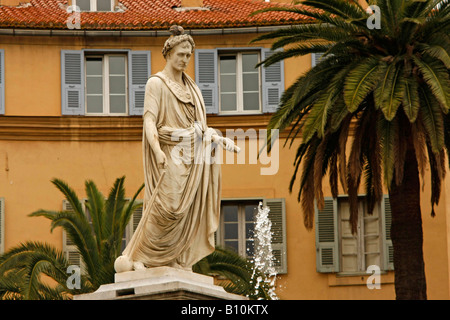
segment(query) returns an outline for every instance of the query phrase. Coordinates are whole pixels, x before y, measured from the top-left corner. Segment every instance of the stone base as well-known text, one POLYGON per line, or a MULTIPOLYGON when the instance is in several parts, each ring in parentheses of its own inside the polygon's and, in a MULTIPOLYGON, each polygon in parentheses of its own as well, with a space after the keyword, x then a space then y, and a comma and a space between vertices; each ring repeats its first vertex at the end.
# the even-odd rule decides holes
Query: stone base
POLYGON ((115 283, 100 286, 98 290, 92 293, 73 296, 73 300, 249 300, 246 297, 234 294, 227 293, 222 287, 214 284, 214 278, 212 277, 170 267, 159 267, 142 270, 119 273, 115 273, 115 283))

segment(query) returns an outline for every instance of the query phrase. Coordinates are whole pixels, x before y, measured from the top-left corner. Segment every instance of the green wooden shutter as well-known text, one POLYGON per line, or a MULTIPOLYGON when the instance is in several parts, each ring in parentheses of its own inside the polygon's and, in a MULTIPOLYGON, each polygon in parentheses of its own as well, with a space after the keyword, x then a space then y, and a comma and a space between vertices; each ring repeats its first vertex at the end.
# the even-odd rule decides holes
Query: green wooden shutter
POLYGON ((0 254, 3 254, 4 252, 5 246, 4 248, 5 236, 5 202, 4 198, 0 198, 0 254))
POLYGON ((4 53, 4 49, 0 49, 0 115, 6 114, 5 113, 5 64, 4 53))
POLYGON ((128 66, 129 72, 129 115, 143 115, 145 92, 145 87, 148 80, 151 74, 151 55, 150 51, 131 51, 129 54, 129 62, 128 66))
MULTIPOLYGON (((79 266, 83 271, 83 267, 84 268, 81 255, 73 242, 68 236, 65 230, 63 228, 63 252, 70 266, 71 265, 75 265, 79 266)), ((63 200, 63 210, 66 211, 73 211, 73 209, 71 205, 67 200, 63 200)))
MULTIPOLYGON (((131 236, 133 235, 137 228, 142 217, 143 211, 143 206, 141 206, 133 212, 132 217, 130 222, 131 228, 131 232, 132 230, 131 236)), ((130 238, 131 240, 131 237, 130 238)))
POLYGON ((323 53, 312 53, 312 67, 316 66, 320 61, 322 59, 323 53))
MULTIPOLYGON (((128 223, 125 230, 125 247, 127 246, 133 235, 136 230, 139 223, 142 217, 143 210, 143 206, 140 207, 134 210, 128 223)), ((135 203, 142 203, 142 200, 135 200, 135 203)))
MULTIPOLYGON (((267 67, 263 67, 262 74, 262 84, 263 110, 264 113, 273 113, 277 110, 282 94, 284 91, 284 61, 280 61, 271 65, 267 67)), ((263 60, 265 60, 276 52, 269 49, 262 49, 263 60)))
POLYGON ((337 219, 337 199, 326 197, 324 202, 325 202, 323 210, 318 210, 317 205, 315 211, 315 224, 316 228, 315 232, 316 236, 316 267, 318 272, 324 273, 339 272, 339 253, 338 242, 337 219))
POLYGON ((84 115, 85 111, 84 104, 84 55, 82 50, 75 51, 73 50, 61 50, 61 78, 62 86, 61 90, 62 102, 62 115, 84 115))
POLYGON ((390 236, 392 217, 390 202, 388 195, 384 195, 381 207, 383 230, 383 258, 384 270, 394 270, 393 246, 392 241, 390 236))
POLYGON ((217 62, 218 58, 216 49, 197 49, 195 52, 195 79, 203 97, 207 114, 216 114, 219 112, 218 85, 218 71, 217 62))
POLYGON ((286 232, 286 214, 285 201, 284 197, 279 199, 265 199, 262 204, 270 209, 269 218, 272 224, 271 230, 272 232, 272 252, 275 258, 274 265, 276 270, 278 274, 283 274, 287 273, 287 255, 286 232))

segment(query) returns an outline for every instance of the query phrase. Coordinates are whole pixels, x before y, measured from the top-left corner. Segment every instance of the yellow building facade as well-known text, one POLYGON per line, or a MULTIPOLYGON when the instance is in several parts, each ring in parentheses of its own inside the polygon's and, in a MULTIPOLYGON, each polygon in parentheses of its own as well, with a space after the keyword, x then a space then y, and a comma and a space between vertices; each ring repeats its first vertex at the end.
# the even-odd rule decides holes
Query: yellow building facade
MULTIPOLYGON (((63 196, 50 182, 54 177, 64 180, 84 199, 84 180, 92 179, 106 196, 117 177, 125 176, 126 195, 131 197, 143 182, 142 147, 142 117, 138 115, 89 114, 79 115, 64 114, 63 52, 82 52, 85 66, 99 58, 105 63, 107 57, 124 56, 127 73, 131 71, 129 56, 132 52, 150 52, 149 73, 154 74, 166 65, 161 50, 168 34, 124 35, 109 32, 80 31, 53 33, 48 30, 17 30, 5 28, 0 31, 0 50, 2 61, 3 113, 0 117, 0 191, 2 213, 1 247, 3 252, 27 240, 47 242, 62 250, 66 249, 62 230, 58 228, 51 233, 49 220, 41 218, 30 218, 29 214, 39 209, 63 210, 63 196)), ((367 256, 368 249, 345 238, 344 215, 335 217, 335 259, 339 260, 338 269, 322 270, 318 261, 319 249, 316 230, 306 230, 303 223, 303 214, 297 199, 298 186, 290 194, 288 187, 294 169, 293 165, 298 139, 291 146, 283 147, 288 132, 280 133, 279 147, 264 159, 254 159, 251 150, 259 150, 262 146, 261 136, 268 123, 271 113, 264 110, 263 71, 256 71, 258 82, 258 111, 252 112, 226 112, 225 108, 208 115, 208 125, 221 131, 223 135, 234 133, 244 152, 232 161, 229 155, 223 154, 222 178, 222 196, 223 210, 231 210, 239 215, 237 219, 223 220, 218 236, 222 244, 236 242, 236 247, 245 254, 245 226, 251 222, 240 214, 261 200, 279 214, 275 223, 277 242, 273 247, 280 252, 277 257, 279 270, 276 292, 280 299, 394 299, 394 271, 381 267, 381 287, 372 289, 367 284, 374 276, 366 271, 370 260, 367 256), (238 236, 227 236, 226 225, 236 225, 238 236)), ((442 196, 434 218, 429 216, 429 180, 425 181, 422 203, 424 238, 424 255, 429 299, 448 299, 450 295, 450 242, 449 234, 450 220, 449 177, 443 186, 442 196)), ((246 30, 191 30, 196 44, 196 52, 214 52, 218 64, 217 77, 228 75, 220 70, 220 64, 232 61, 238 65, 236 73, 242 73, 241 86, 245 85, 245 58, 239 54, 255 53, 259 60, 270 46, 270 42, 250 43, 260 32, 255 26, 246 30)), ((301 74, 311 68, 315 57, 305 56, 300 58, 290 59, 281 64, 284 90, 301 74)), ((376 260, 381 266, 388 256, 382 240, 386 232, 382 225, 382 209, 376 227, 376 260)), ((186 72, 198 82, 198 56, 194 55, 186 72)), ((87 86, 90 71, 83 70, 85 90, 81 97, 86 103, 90 90, 87 86)), ((129 86, 133 84, 126 73, 126 98, 129 113, 131 107, 129 86)), ((227 93, 222 86, 217 94, 217 102, 223 102, 227 93)), ((345 210, 345 195, 341 195, 343 200, 336 201, 336 207, 345 210)), ((325 196, 331 196, 331 192, 325 187, 325 196)), ((245 96, 246 90, 236 94, 245 96)))

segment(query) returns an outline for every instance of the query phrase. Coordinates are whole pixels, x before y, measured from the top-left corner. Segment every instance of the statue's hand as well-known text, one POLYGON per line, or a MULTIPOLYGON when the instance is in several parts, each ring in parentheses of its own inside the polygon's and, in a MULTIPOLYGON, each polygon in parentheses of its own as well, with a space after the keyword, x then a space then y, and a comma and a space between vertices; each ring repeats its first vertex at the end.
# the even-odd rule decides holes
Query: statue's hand
POLYGON ((155 152, 155 155, 158 168, 162 169, 166 169, 167 167, 167 158, 165 154, 162 150, 159 150, 155 152))
POLYGON ((218 141, 225 150, 233 152, 235 151, 238 152, 237 149, 238 149, 236 145, 235 146, 234 141, 228 138, 224 137, 219 137, 218 135, 218 141))

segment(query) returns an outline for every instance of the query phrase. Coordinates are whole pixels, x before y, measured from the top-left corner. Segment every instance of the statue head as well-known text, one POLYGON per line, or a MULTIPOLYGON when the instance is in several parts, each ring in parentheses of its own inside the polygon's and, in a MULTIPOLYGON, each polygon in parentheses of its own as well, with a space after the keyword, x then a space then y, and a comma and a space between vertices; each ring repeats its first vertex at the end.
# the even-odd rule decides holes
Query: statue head
POLYGON ((191 53, 194 51, 195 45, 194 41, 190 35, 186 34, 184 34, 184 29, 180 26, 175 25, 170 28, 171 35, 172 34, 166 41, 163 48, 162 53, 165 59, 172 49, 181 44, 190 44, 191 48, 191 53))

